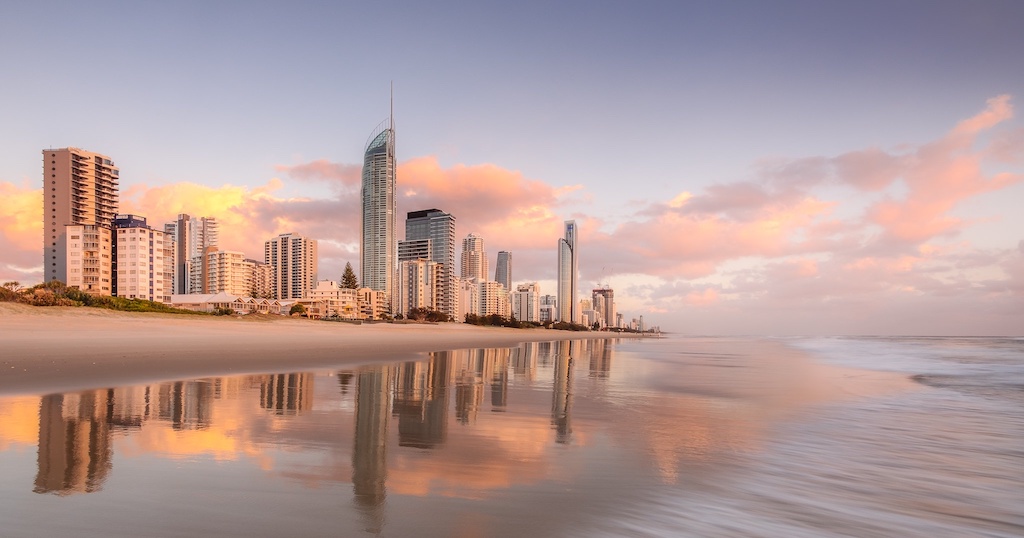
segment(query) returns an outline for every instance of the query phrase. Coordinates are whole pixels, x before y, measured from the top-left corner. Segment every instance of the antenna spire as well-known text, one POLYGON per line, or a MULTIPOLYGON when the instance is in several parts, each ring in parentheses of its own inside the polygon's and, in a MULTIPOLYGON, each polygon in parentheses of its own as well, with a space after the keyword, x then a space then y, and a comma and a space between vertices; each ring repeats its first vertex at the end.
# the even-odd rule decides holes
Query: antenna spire
POLYGON ((394 100, 393 95, 393 80, 391 81, 390 98, 390 111, 389 113, 391 130, 394 131, 394 119, 393 104, 394 100))

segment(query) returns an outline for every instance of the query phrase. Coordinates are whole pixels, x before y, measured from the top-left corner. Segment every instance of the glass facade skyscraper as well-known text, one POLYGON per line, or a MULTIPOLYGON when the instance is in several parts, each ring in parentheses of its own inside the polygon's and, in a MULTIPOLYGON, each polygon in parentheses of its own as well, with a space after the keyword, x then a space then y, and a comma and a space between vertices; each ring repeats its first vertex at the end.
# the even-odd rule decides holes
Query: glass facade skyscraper
POLYGON ((365 149, 361 189, 362 211, 361 262, 360 271, 363 287, 383 292, 388 299, 389 305, 393 304, 397 269, 397 249, 396 220, 397 216, 395 162, 395 134, 393 118, 389 118, 374 130, 365 149))
POLYGON ((577 286, 578 272, 578 229, 574 220, 565 221, 564 237, 558 240, 557 302, 558 321, 574 323, 578 322, 577 286))
POLYGON ((455 242, 455 217, 438 209, 428 209, 407 213, 404 244, 407 248, 404 256, 410 259, 420 257, 440 264, 440 272, 441 288, 438 299, 438 309, 449 316, 454 316, 456 312, 455 286, 454 282, 455 242))
POLYGON ((497 255, 495 273, 495 280, 503 285, 507 291, 512 292, 511 283, 511 270, 512 256, 510 252, 506 251, 499 251, 497 255))

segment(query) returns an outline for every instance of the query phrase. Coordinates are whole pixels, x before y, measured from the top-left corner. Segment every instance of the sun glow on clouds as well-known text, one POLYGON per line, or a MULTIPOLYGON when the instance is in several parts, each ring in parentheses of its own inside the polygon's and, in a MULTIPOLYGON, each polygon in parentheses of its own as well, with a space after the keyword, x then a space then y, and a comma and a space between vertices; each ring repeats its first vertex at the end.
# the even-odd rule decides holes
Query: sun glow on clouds
MULTIPOLYGON (((1021 300, 1019 231, 999 229, 1006 247, 980 252, 963 234, 979 223, 999 220, 981 204, 965 212, 965 201, 1022 184, 1024 129, 1007 125, 1015 116, 1009 95, 990 98, 983 110, 929 141, 890 148, 868 147, 833 156, 813 156, 760 162, 753 176, 743 181, 683 190, 668 200, 643 202, 632 216, 610 225, 588 210, 589 193, 580 185, 556 186, 494 164, 460 164, 443 168, 434 156, 415 157, 398 165, 400 221, 405 212, 436 207, 456 216, 459 238, 472 231, 484 236, 489 251, 512 250, 516 258, 516 282, 553 278, 555 241, 562 233, 562 221, 572 218, 580 222, 582 288, 601 282, 615 282, 617 299, 640 312, 668 311, 667 316, 743 312, 757 313, 799 306, 823 319, 834 316, 835 305, 845 302, 853 317, 864 304, 883 309, 908 291, 934 298, 956 296, 957 304, 1006 312, 1006 304, 992 309, 990 302, 1021 300)), ((122 211, 143 215, 157 228, 180 213, 216 217, 221 223, 221 247, 261 257, 263 241, 281 232, 295 232, 321 240, 321 276, 337 276, 346 262, 358 260, 360 165, 318 161, 275 167, 280 176, 255 187, 228 185, 214 187, 185 182, 157 186, 135 185, 122 192, 122 211), (292 183, 319 182, 331 185, 332 198, 288 198, 279 193, 292 183)), ((1 279, 37 280, 41 218, 40 190, 0 181, 0 246, 6 251, 0 270, 1 279)))

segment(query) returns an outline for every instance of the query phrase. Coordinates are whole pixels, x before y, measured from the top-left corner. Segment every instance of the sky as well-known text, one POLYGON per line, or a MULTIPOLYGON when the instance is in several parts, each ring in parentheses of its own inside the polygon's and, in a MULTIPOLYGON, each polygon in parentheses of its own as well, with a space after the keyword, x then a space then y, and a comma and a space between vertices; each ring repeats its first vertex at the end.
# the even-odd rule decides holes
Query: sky
POLYGON ((121 212, 142 215, 157 229, 180 212, 219 219, 222 247, 260 258, 265 240, 292 231, 319 240, 319 278, 338 280, 347 261, 359 272, 359 180, 366 138, 389 114, 393 84, 399 214, 435 207, 455 215, 459 240, 471 232, 483 237, 493 267, 498 250, 512 251, 514 283, 539 281, 542 293, 555 294, 556 245, 566 219, 579 223, 580 296, 609 285, 626 320, 643 316, 646 324, 681 334, 822 334, 1021 335, 1024 322, 1024 97, 1024 3, 1013 1, 734 2, 422 2, 4 2, 0 14, 0 281, 41 282, 41 149, 73 146, 111 156, 121 172, 121 212))

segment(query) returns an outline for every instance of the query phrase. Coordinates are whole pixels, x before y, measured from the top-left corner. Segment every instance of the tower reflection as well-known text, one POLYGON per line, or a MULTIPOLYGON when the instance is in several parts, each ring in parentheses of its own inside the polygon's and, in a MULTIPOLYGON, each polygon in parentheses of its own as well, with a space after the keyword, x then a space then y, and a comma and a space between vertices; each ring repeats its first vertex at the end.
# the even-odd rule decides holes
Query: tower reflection
POLYGON ((448 352, 429 353, 429 359, 425 362, 406 362, 398 369, 394 403, 394 413, 398 418, 399 446, 430 449, 445 443, 447 431, 448 386, 450 382, 450 372, 451 358, 448 352))
POLYGON ((170 421, 174 430, 200 430, 208 428, 211 422, 212 412, 212 402, 215 395, 214 382, 210 380, 195 380, 160 384, 157 389, 158 402, 157 407, 157 415, 161 420, 170 421))
POLYGON ((40 403, 39 422, 38 469, 33 492, 38 493, 54 493, 62 495, 81 492, 91 492, 99 490, 111 468, 112 449, 109 424, 106 417, 107 391, 88 391, 74 394, 43 396, 40 403))
POLYGON ((260 387, 260 404, 262 408, 273 411, 279 415, 293 415, 311 409, 313 401, 313 395, 314 377, 312 373, 293 373, 289 374, 277 374, 262 376, 260 387))
POLYGON ((608 378, 611 370, 612 356, 612 342, 608 340, 593 340, 588 342, 591 348, 587 354, 590 358, 589 363, 589 367, 590 377, 601 378, 608 378))
POLYGON ((387 460, 386 456, 388 423, 390 416, 391 390, 391 367, 377 367, 360 370, 356 377, 356 397, 354 447, 352 455, 352 479, 355 504, 364 517, 367 531, 379 533, 384 526, 384 504, 386 497, 387 460))
POLYGON ((574 348, 579 342, 562 341, 557 343, 556 352, 552 358, 554 362, 554 375, 552 413, 552 423, 556 431, 556 442, 566 444, 570 442, 572 432, 570 422, 570 418, 572 399, 572 371, 574 348))

